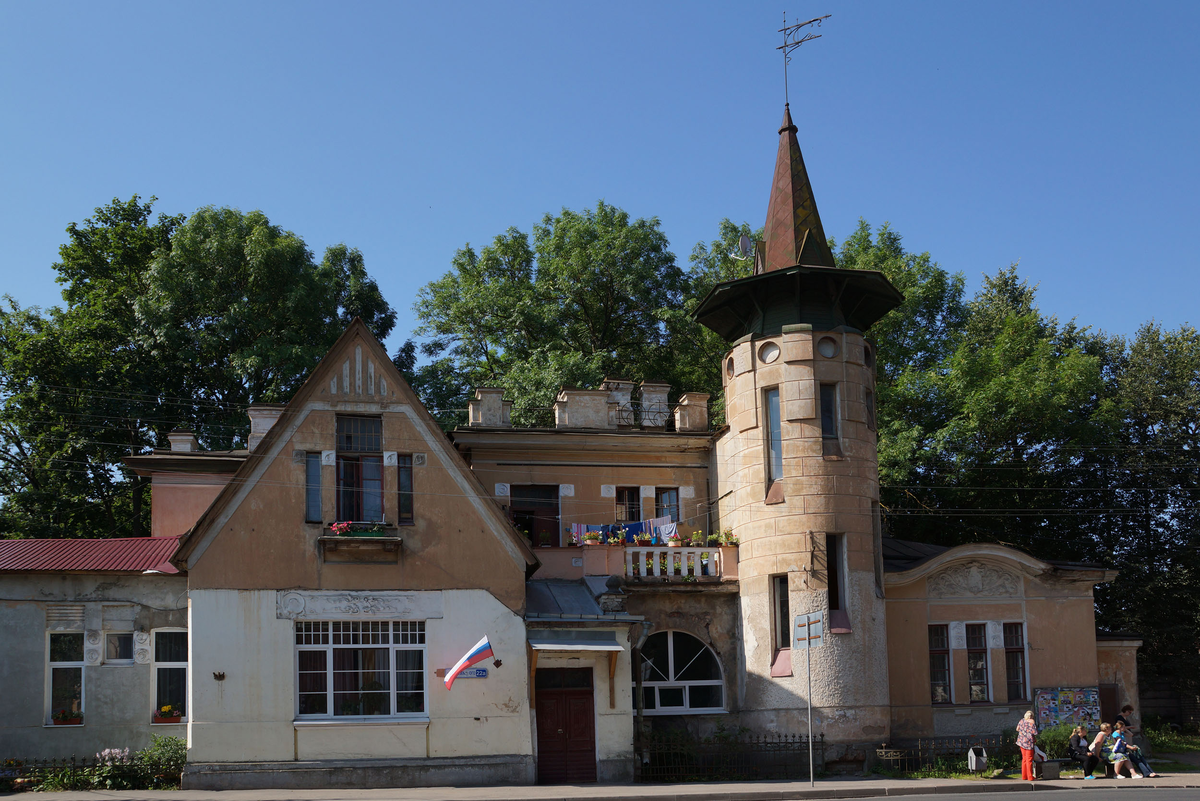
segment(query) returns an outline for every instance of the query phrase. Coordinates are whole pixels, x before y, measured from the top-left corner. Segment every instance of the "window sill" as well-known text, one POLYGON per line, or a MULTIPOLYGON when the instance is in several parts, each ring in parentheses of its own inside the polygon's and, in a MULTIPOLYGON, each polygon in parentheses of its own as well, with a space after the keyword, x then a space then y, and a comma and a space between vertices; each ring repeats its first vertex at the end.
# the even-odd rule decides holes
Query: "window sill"
POLYGON ((73 724, 66 724, 44 723, 42 728, 82 728, 86 725, 85 723, 73 724))
POLYGON ((648 709, 643 711, 644 716, 675 716, 698 715, 725 715, 730 713, 724 709, 698 709, 676 708, 667 708, 665 709, 648 709))
POLYGON ((181 719, 177 721, 151 721, 150 725, 155 726, 177 726, 184 725, 188 722, 187 719, 181 719))
POLYGON ((421 726, 429 724, 431 718, 427 716, 419 718, 396 718, 366 719, 362 718, 338 720, 320 720, 298 719, 293 721, 294 729, 309 728, 380 726, 397 726, 408 725, 421 726))

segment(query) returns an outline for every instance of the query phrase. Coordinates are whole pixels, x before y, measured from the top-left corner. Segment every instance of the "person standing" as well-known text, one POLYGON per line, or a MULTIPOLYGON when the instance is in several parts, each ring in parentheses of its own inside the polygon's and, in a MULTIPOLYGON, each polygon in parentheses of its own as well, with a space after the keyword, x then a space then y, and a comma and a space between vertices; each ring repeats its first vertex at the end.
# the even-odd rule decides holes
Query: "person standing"
POLYGON ((1016 743, 1022 754, 1021 780, 1034 781, 1033 764, 1034 748, 1036 743, 1037 729, 1034 719, 1034 712, 1030 710, 1025 712, 1024 717, 1018 723, 1016 727, 1017 736, 1016 743))

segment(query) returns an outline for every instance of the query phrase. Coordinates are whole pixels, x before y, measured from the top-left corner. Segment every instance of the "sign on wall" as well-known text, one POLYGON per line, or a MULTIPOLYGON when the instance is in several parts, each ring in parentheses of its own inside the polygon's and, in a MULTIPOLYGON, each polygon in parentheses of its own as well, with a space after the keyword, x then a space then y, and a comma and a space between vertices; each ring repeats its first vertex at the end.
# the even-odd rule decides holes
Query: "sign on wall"
POLYGON ((1074 726, 1083 725, 1093 728, 1101 721, 1098 687, 1083 687, 1081 688, 1043 688, 1035 691, 1035 712, 1039 728, 1051 727, 1064 723, 1074 726))

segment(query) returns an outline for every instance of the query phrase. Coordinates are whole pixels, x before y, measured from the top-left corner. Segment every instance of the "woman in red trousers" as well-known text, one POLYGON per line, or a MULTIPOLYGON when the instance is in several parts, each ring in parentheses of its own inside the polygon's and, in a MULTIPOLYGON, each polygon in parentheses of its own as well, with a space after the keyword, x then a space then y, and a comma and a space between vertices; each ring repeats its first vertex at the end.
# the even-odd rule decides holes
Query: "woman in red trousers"
POLYGON ((1016 743, 1022 753, 1022 780, 1034 781, 1033 766, 1034 749, 1036 741, 1037 731, 1033 711, 1026 711, 1022 720, 1017 723, 1016 730, 1017 734, 1016 743))

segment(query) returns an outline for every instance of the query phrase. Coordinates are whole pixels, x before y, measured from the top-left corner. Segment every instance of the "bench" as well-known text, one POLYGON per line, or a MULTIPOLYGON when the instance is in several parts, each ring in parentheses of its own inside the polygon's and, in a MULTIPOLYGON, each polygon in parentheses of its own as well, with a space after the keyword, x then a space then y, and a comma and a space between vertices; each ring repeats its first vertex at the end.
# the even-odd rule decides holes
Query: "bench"
POLYGON ((1075 763, 1073 759, 1048 759, 1041 762, 1034 762, 1034 773, 1035 777, 1046 780, 1050 780, 1059 779, 1062 765, 1075 763))

